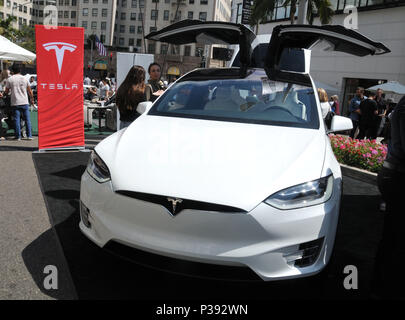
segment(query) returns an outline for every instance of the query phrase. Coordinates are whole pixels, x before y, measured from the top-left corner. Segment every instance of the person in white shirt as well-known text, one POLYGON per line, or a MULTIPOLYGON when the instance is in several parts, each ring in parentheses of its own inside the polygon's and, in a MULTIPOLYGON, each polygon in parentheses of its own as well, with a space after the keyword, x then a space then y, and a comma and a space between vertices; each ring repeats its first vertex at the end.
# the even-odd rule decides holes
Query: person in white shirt
POLYGON ((108 99, 110 90, 110 85, 109 87, 108 81, 107 79, 103 79, 100 88, 100 98, 101 100, 105 100, 108 99))
POLYGON ((91 85, 91 80, 87 75, 84 80, 84 85, 91 85))
POLYGON ((328 100, 328 96, 326 92, 323 88, 318 88, 318 92, 320 103, 322 114, 322 118, 325 119, 327 115, 331 110, 331 107, 328 100))

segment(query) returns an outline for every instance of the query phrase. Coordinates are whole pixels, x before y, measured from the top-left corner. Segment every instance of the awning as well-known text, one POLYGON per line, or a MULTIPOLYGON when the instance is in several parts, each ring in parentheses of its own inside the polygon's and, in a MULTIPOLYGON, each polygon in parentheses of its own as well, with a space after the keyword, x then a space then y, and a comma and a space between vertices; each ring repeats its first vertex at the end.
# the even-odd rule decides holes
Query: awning
POLYGON ((107 70, 107 62, 103 61, 96 61, 94 65, 94 70, 107 70))
POLYGON ((172 66, 171 68, 170 66, 167 72, 168 75, 173 75, 178 76, 180 75, 180 71, 178 67, 172 66))

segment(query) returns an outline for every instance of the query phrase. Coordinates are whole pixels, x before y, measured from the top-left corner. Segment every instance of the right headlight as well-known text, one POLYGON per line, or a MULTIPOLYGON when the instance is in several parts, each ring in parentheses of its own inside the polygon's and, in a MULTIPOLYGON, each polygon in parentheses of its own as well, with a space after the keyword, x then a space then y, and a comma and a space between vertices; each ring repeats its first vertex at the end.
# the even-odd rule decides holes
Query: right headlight
POLYGON ((333 174, 328 176, 312 181, 287 188, 275 193, 265 200, 264 202, 269 205, 279 209, 286 210, 299 208, 311 206, 323 203, 329 200, 332 194, 333 188, 333 174))
POLYGON ((97 182, 102 183, 103 183, 110 180, 111 179, 109 170, 107 166, 97 153, 94 151, 92 151, 89 160, 87 167, 87 171, 97 182))

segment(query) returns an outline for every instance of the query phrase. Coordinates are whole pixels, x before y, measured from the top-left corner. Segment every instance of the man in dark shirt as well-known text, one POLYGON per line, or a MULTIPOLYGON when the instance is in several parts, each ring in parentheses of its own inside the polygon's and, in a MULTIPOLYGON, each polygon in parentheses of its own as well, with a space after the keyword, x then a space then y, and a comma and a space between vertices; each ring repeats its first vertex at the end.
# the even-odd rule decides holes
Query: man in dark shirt
POLYGON ((396 298, 405 297, 405 273, 401 271, 402 262, 405 262, 405 208, 403 198, 403 191, 405 180, 405 95, 399 102, 392 114, 391 123, 391 140, 389 144, 387 157, 378 175, 378 186, 383 198, 386 203, 386 212, 384 215, 384 227, 382 240, 377 254, 373 280, 373 292, 379 296, 390 298, 396 298))
POLYGON ((359 107, 361 114, 359 128, 361 129, 357 138, 359 139, 363 139, 366 137, 369 139, 376 139, 378 114, 378 107, 376 102, 374 99, 374 94, 370 94, 367 99, 363 100, 360 104, 359 107))

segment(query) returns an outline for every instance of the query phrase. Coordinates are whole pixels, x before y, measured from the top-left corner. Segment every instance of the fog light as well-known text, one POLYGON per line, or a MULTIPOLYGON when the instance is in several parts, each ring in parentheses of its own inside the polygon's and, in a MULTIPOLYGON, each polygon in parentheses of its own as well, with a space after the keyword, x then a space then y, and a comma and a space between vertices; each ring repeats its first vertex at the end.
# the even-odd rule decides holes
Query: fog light
POLYGON ((324 239, 323 237, 316 240, 300 244, 298 250, 295 252, 283 255, 286 260, 288 264, 293 265, 300 268, 307 267, 315 263, 320 253, 323 243, 324 239))
POLYGON ((80 213, 81 219, 83 223, 87 228, 91 228, 91 223, 89 221, 90 210, 84 205, 82 201, 80 201, 80 213))

